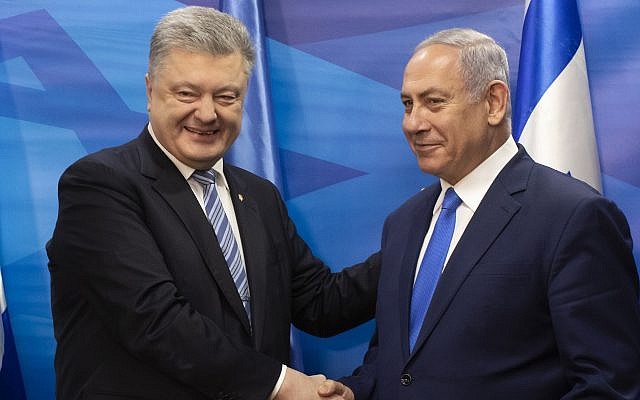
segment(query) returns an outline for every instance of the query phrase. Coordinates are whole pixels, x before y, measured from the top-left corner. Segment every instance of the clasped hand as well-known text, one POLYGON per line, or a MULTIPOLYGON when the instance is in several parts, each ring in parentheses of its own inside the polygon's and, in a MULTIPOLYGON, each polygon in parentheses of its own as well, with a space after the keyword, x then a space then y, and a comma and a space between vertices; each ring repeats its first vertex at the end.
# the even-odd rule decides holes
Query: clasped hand
POLYGON ((354 400, 353 392, 349 388, 337 381, 329 380, 323 375, 318 375, 308 376, 294 369, 287 368, 284 381, 274 400, 354 400))

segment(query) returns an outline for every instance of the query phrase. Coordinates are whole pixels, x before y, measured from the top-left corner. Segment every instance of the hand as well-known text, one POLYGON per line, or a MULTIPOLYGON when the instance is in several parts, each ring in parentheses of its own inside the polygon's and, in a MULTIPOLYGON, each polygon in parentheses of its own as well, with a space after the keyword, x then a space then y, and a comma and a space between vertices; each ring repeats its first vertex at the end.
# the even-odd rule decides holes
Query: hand
POLYGON ((317 391, 319 396, 324 399, 337 400, 355 400, 354 395, 350 388, 339 382, 331 380, 325 380, 320 386, 317 391))
POLYGON ((274 399, 275 400, 314 400, 319 399, 318 388, 327 378, 323 375, 318 375, 308 376, 296 370, 287 367, 284 380, 280 389, 274 399))

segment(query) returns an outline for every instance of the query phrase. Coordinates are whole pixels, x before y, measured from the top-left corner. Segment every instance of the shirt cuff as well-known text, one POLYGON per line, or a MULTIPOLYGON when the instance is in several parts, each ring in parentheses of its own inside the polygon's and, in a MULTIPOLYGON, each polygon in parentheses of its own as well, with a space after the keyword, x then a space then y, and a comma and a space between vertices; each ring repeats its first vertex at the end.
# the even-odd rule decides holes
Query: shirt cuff
POLYGON ((268 400, 272 400, 275 398, 279 391, 283 383, 286 374, 287 366, 283 364, 282 366, 280 375, 275 385, 273 390, 268 398, 268 400))

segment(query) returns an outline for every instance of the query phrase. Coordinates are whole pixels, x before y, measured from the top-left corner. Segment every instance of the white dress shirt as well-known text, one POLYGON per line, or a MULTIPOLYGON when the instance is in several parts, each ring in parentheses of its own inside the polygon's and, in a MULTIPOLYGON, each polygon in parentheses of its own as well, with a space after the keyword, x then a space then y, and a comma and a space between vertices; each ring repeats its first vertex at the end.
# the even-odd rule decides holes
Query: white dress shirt
MULTIPOLYGON (((212 167, 216 173, 215 186, 219 198, 231 226, 232 232, 238 245, 243 263, 246 267, 243 251, 243 248, 236 217, 231 197, 231 193, 225 176, 223 170, 223 159, 221 158, 212 167)), ((150 123, 148 123, 148 130, 155 143, 172 162, 176 167, 189 185, 203 211, 206 217, 206 213, 204 201, 204 189, 201 184, 191 177, 195 169, 188 166, 179 160, 164 147, 158 140, 150 123)), ((276 396, 284 380, 287 367, 283 363, 280 375, 269 398, 271 400, 276 396)))
MULTIPOLYGON (((506 142, 490 156, 452 187, 463 202, 456 210, 456 219, 454 231, 448 252, 445 259, 443 272, 452 253, 492 183, 500 172, 517 152, 518 148, 513 138, 510 135, 506 142)), ((440 178, 442 190, 435 204, 429 228, 425 236, 418 260, 414 280, 416 279, 427 247, 431 237, 437 220, 440 214, 445 192, 453 185, 440 178)))
MULTIPOLYGON (((217 193, 230 224, 235 239, 239 247, 241 257, 244 264, 244 259, 243 248, 235 213, 228 184, 223 171, 223 159, 221 158, 212 167, 216 173, 215 186, 217 193)), ((191 176, 195 169, 185 164, 179 160, 165 148, 158 140, 149 122, 148 129, 154 141, 163 152, 172 162, 183 176, 189 185, 204 213, 206 215, 204 200, 204 187, 191 176)))

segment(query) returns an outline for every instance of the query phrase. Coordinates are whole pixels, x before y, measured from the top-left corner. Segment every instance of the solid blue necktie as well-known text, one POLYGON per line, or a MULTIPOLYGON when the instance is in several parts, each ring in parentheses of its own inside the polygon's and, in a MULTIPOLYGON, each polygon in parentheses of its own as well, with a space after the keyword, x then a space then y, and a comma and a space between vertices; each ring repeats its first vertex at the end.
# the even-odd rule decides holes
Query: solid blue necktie
POLYGON ((445 194, 440 214, 437 220, 431 237, 423 258, 412 292, 409 328, 409 348, 411 353, 417 340, 428 308, 443 268, 455 227, 456 215, 456 210, 462 201, 455 192, 453 188, 449 188, 445 194))
POLYGON ((207 216, 212 225, 231 274, 246 312, 249 317, 249 321, 251 321, 249 286, 245 266, 240 253, 239 247, 234 236, 228 219, 225 213, 215 187, 215 172, 212 170, 196 170, 191 176, 204 187, 204 203, 207 216))

